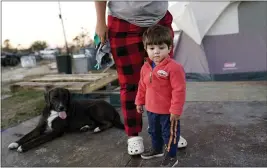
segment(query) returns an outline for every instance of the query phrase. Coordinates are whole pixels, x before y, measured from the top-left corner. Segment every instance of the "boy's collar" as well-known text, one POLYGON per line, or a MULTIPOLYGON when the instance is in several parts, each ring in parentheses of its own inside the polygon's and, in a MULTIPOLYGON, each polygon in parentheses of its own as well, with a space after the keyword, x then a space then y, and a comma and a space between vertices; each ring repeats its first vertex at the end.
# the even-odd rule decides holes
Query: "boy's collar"
POLYGON ((148 57, 146 57, 145 60, 146 63, 147 61, 150 65, 152 62, 152 60, 148 57))
MULTIPOLYGON (((170 56, 169 56, 165 58, 159 63, 162 64, 166 64, 164 63, 170 59, 170 56)), ((145 60, 145 62, 147 62, 151 65, 153 61, 148 57, 146 57, 145 60)))

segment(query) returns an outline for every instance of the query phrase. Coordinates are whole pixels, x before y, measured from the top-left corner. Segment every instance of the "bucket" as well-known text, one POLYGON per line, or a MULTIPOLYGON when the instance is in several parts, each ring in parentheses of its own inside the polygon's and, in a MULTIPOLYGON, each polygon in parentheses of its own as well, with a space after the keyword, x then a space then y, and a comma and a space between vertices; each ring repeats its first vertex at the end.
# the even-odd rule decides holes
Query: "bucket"
POLYGON ((75 54, 77 55, 73 55, 73 61, 72 59, 73 67, 73 73, 76 74, 83 74, 88 73, 88 56, 87 58, 85 54, 75 54))

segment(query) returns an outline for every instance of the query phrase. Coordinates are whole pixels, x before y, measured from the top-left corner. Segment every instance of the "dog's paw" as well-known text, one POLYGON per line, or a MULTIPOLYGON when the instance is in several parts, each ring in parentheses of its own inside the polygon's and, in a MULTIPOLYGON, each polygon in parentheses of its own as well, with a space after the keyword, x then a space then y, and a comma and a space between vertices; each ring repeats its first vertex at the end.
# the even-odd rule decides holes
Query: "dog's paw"
POLYGON ((18 148, 19 144, 15 142, 11 143, 10 143, 8 147, 10 149, 14 149, 18 148))
POLYGON ((101 131, 99 127, 97 127, 94 129, 94 133, 100 132, 101 131))
POLYGON ((87 125, 86 125, 80 128, 81 133, 82 132, 85 132, 89 130, 91 128, 87 125))
POLYGON ((19 146, 17 150, 17 152, 18 152, 22 153, 23 151, 23 150, 22 146, 19 146))

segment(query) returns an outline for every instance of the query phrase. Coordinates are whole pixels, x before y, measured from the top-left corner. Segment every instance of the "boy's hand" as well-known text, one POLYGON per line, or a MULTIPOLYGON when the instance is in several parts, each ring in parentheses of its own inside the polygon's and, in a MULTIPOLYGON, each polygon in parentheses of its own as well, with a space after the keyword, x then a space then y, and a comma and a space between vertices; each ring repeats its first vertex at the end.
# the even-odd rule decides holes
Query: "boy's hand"
POLYGON ((180 115, 175 114, 171 114, 170 117, 170 122, 174 121, 178 121, 180 119, 180 115))
POLYGON ((143 107, 143 105, 137 105, 136 108, 138 113, 143 113, 144 112, 143 107))

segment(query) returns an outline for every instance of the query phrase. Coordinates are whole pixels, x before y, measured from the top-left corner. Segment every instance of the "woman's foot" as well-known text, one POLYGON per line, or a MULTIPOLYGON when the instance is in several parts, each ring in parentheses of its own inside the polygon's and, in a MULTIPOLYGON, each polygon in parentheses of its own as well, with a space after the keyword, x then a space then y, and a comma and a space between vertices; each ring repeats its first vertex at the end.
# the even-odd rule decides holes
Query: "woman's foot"
POLYGON ((130 137, 128 140, 128 154, 131 155, 137 155, 143 153, 144 151, 143 138, 139 136, 133 136, 135 137, 130 137))

